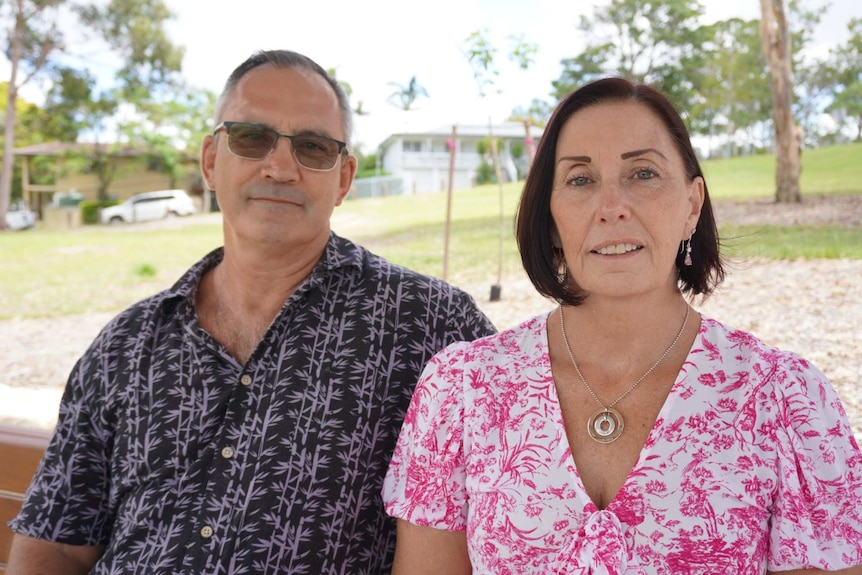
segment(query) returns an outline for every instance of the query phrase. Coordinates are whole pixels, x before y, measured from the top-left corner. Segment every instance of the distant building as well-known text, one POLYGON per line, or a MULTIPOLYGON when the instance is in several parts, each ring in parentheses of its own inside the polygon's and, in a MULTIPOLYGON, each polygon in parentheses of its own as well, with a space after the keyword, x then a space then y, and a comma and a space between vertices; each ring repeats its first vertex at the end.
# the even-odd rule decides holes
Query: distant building
MULTIPOLYGON (((452 126, 424 132, 398 133, 390 136, 380 145, 382 169, 392 175, 376 185, 369 186, 362 180, 356 180, 355 196, 388 195, 445 191, 448 186, 450 159, 450 142, 452 138, 452 126)), ((454 144, 456 153, 453 174, 453 189, 463 189, 475 186, 480 168, 483 163, 493 170, 488 141, 489 130, 487 125, 457 125, 454 144), (484 140, 487 149, 484 155, 479 153, 480 146, 479 142, 484 140)), ((529 127, 530 140, 524 123, 509 122, 492 126, 493 136, 500 143, 498 152, 503 181, 516 181, 524 178, 529 164, 529 157, 542 132, 541 128, 529 127)))
MULTIPOLYGON (((22 196, 27 205, 42 218, 44 212, 53 202, 55 193, 71 194, 86 200, 97 200, 99 180, 96 174, 71 158, 94 148, 96 144, 82 143, 49 142, 14 149, 15 158, 22 158, 22 196), (32 163, 38 157, 48 158, 51 175, 49 183, 38 184, 31 181, 32 163)), ((193 195, 201 195, 201 188, 197 158, 183 158, 185 176, 179 181, 174 181, 162 168, 158 161, 145 151, 133 149, 122 149, 109 152, 115 160, 116 171, 108 191, 111 198, 123 200, 137 193, 162 189, 183 188, 193 195)))

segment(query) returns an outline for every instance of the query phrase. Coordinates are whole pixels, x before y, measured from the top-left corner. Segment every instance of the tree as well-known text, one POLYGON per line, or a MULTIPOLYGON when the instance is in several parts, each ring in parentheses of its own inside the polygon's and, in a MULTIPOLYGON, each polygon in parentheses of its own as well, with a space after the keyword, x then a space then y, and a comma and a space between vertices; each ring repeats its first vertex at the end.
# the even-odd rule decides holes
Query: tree
POLYGON ((114 52, 122 56, 123 64, 117 75, 123 96, 143 104, 151 100, 156 100, 175 85, 175 74, 181 70, 185 49, 175 45, 168 37, 163 25, 174 16, 162 0, 110 0, 106 6, 86 5, 79 8, 78 12, 83 23, 98 32, 114 52))
POLYGON ((734 136, 738 130, 745 130, 769 120, 771 112, 771 94, 765 70, 765 58, 760 44, 759 21, 733 18, 702 27, 704 40, 696 49, 693 55, 701 61, 697 97, 692 100, 688 115, 691 132, 707 136, 712 144, 712 139, 722 133, 726 147, 725 156, 734 154, 733 148, 734 136))
POLYGON ((793 117, 792 107, 793 101, 791 36, 784 8, 783 0, 761 0, 761 38, 763 50, 769 66, 773 99, 773 121, 775 134, 776 172, 776 203, 801 202, 800 179, 800 147, 801 139, 793 117))
POLYGON ((698 0, 612 0, 609 4, 595 8, 592 18, 581 16, 579 29, 592 38, 578 56, 560 61, 563 69, 558 81, 553 82, 554 97, 559 100, 585 83, 606 75, 618 75, 634 81, 652 84, 666 93, 680 109, 686 109, 695 91, 698 69, 690 60, 690 55, 701 40, 701 32, 696 23, 703 10, 698 0))
POLYGON ((831 56, 836 77, 836 88, 833 101, 827 108, 831 113, 845 119, 855 122, 857 141, 862 141, 862 17, 849 21, 848 26, 851 35, 846 45, 840 46, 833 50, 831 56))
POLYGON ((824 111, 826 102, 835 85, 835 73, 825 58, 815 57, 806 53, 806 48, 811 44, 813 32, 819 24, 828 5, 815 6, 805 5, 799 0, 790 0, 788 4, 791 30, 791 41, 793 57, 794 115, 803 134, 807 135, 805 139, 816 141, 818 137, 817 117, 824 111))
POLYGON ((525 130, 524 149, 526 156, 526 171, 529 173, 535 153, 535 142, 530 130, 532 126, 544 128, 550 115, 553 111, 553 106, 549 103, 543 100, 537 99, 533 99, 530 105, 527 109, 520 107, 516 107, 512 112, 509 119, 510 121, 522 123, 525 130))
MULTIPOLYGON (((500 74, 495 62, 497 50, 485 37, 481 31, 474 31, 467 37, 465 55, 471 66, 481 99, 486 96, 489 89, 496 89, 496 80, 500 74)), ((504 200, 501 174, 497 151, 496 140, 493 135, 491 120, 489 116, 489 131, 488 135, 494 167, 499 189, 500 224, 499 233, 497 283, 491 287, 490 300, 495 301, 500 300, 502 287, 503 248, 506 229, 504 213, 504 200)), ((531 65, 538 49, 536 45, 527 42, 521 37, 511 37, 512 45, 509 57, 520 69, 525 70, 531 65)))
POLYGON ((5 116, 3 156, 3 163, 0 172, 0 231, 6 230, 6 215, 10 201, 14 156, 16 119, 16 103, 19 90, 43 69, 52 53, 62 48, 63 39, 57 28, 57 8, 64 0, 14 0, 3 7, 10 12, 6 16, 12 23, 7 38, 8 45, 6 51, 11 70, 8 85, 8 95, 5 116), (23 74, 23 78, 19 76, 19 72, 23 74))
MULTIPOLYGON (((58 119, 52 127, 67 138, 77 130, 86 130, 96 124, 107 122, 118 109, 118 102, 134 103, 135 111, 146 112, 146 108, 172 97, 169 89, 181 67, 183 50, 168 40, 163 23, 172 16, 162 0, 114 0, 96 5, 72 5, 64 0, 13 0, 5 15, 12 23, 8 36, 9 47, 7 53, 11 66, 9 98, 6 116, 3 171, 0 177, 0 230, 5 226, 5 214, 8 205, 13 160, 15 116, 14 104, 19 88, 37 74, 51 72, 55 74, 55 81, 76 83, 55 100, 83 102, 83 94, 93 94, 93 80, 87 71, 74 71, 70 68, 52 66, 55 54, 64 50, 63 36, 58 27, 60 8, 69 5, 81 24, 94 31, 107 43, 112 53, 120 55, 123 63, 117 75, 118 87, 95 95, 95 101, 89 101, 83 115, 74 120, 58 119), (24 79, 18 79, 19 70, 25 73, 24 79)), ((106 158, 96 158, 101 163, 106 158)))
MULTIPOLYGON (((19 96, 16 100, 16 119, 14 141, 18 147, 36 144, 57 139, 55 124, 55 118, 34 103, 28 102, 19 96)), ((54 176, 53 167, 50 161, 38 157, 31 160, 29 175, 31 180, 35 183, 49 183, 54 176)), ((11 200, 21 196, 20 180, 22 168, 21 164, 14 164, 12 183, 10 194, 11 200)), ((0 81, 0 105, 5 108, 5 104, 8 100, 8 84, 0 81)))
POLYGON ((396 87, 396 91, 389 96, 388 101, 397 107, 404 111, 412 111, 417 100, 422 97, 429 97, 427 90, 417 82, 415 74, 410 79, 406 85, 402 85, 392 81, 388 85, 396 87))
POLYGON ((96 93, 94 80, 88 71, 66 70, 68 77, 77 76, 78 91, 61 93, 59 101, 77 110, 77 120, 81 129, 95 137, 95 145, 78 154, 78 160, 85 163, 99 178, 99 199, 107 198, 110 184, 118 172, 120 160, 124 155, 148 150, 168 174, 175 178, 179 154, 172 146, 172 138, 159 131, 165 108, 178 104, 181 89, 178 77, 185 50, 171 42, 164 29, 164 23, 173 16, 162 0, 110 0, 107 5, 90 5, 78 7, 78 13, 82 22, 100 34, 113 52, 120 55, 123 63, 117 75, 118 85, 96 93), (122 109, 122 119, 116 118, 122 109))
MULTIPOLYGON (((336 68, 327 68, 327 74, 337 82, 342 89, 349 100, 353 94, 353 90, 352 86, 349 82, 342 80, 337 77, 337 72, 336 68)), ((369 114, 363 107, 363 101, 359 100, 353 109, 353 113, 357 116, 363 116, 369 114)))

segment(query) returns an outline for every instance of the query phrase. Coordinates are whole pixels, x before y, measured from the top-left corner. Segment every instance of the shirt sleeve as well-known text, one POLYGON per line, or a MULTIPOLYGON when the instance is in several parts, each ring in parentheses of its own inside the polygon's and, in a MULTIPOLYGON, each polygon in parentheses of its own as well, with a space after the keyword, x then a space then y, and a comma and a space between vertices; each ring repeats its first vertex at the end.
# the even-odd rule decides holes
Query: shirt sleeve
POLYGON ((20 513, 8 524, 13 531, 39 539, 74 545, 105 545, 109 539, 114 516, 110 509, 110 440, 107 433, 102 406, 106 393, 104 372, 111 363, 106 350, 106 335, 104 331, 75 366, 68 380, 61 402, 57 426, 40 464, 29 487, 20 513))
POLYGON ((454 531, 466 530, 467 502, 465 483, 463 372, 464 355, 469 344, 456 342, 434 356, 424 370, 414 393, 384 482, 383 498, 386 511, 389 515, 419 525, 454 531))
POLYGON ((803 359, 788 353, 787 369, 778 368, 783 374, 783 399, 781 419, 786 436, 778 443, 780 472, 770 529, 768 566, 771 571, 811 568, 835 570, 862 565, 862 454, 850 428, 845 412, 835 390, 819 370, 803 359))

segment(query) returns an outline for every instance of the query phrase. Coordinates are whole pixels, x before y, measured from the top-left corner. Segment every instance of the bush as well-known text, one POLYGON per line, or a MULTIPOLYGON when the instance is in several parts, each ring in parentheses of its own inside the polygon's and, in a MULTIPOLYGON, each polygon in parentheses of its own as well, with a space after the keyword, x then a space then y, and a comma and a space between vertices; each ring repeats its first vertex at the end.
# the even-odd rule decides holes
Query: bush
POLYGON ((476 175, 476 184, 496 183, 496 177, 494 167, 490 163, 483 161, 478 167, 476 175))
POLYGON ((110 199, 108 200, 85 200, 80 203, 81 215, 83 224, 99 224, 99 210, 104 207, 107 207, 119 204, 120 202, 116 200, 110 199))

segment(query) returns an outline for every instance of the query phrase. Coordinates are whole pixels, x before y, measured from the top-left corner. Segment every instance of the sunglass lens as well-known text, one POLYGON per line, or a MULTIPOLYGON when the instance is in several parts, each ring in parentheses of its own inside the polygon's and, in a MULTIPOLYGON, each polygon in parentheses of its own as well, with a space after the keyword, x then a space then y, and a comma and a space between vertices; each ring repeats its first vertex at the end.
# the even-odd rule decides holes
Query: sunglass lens
POLYGON ((255 159, 260 159, 266 156, 272 148, 279 135, 273 130, 265 127, 246 124, 233 124, 228 131, 229 140, 228 141, 231 151, 238 155, 248 158, 255 159))
POLYGON ((293 142, 295 157, 299 163, 308 168, 320 170, 328 170, 334 166, 341 148, 338 143, 333 140, 321 137, 310 135, 301 135, 294 137, 293 142))

